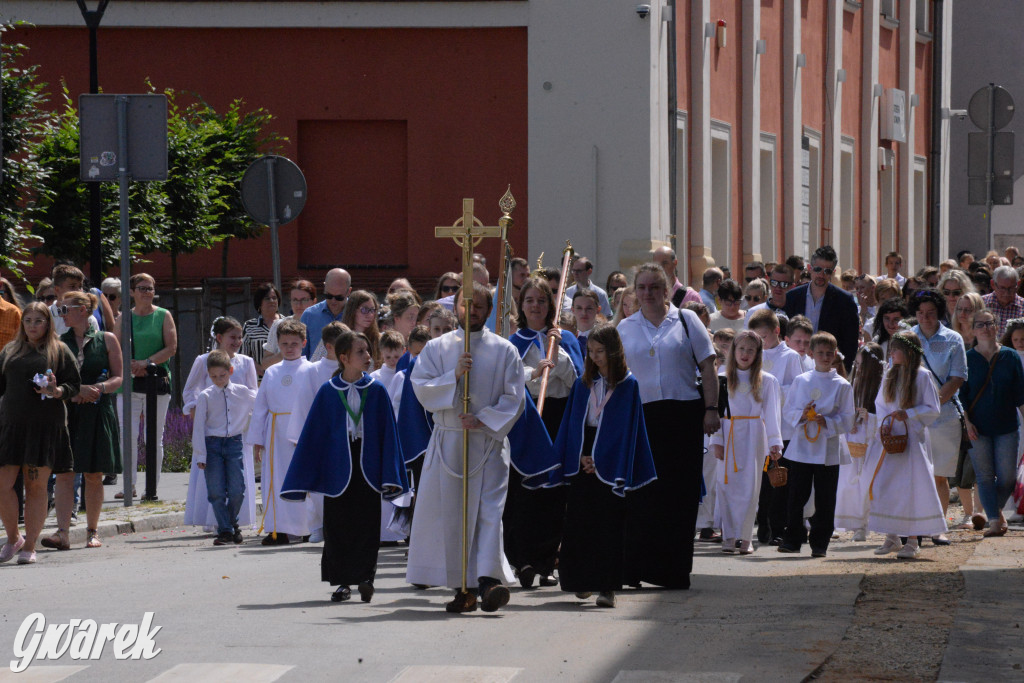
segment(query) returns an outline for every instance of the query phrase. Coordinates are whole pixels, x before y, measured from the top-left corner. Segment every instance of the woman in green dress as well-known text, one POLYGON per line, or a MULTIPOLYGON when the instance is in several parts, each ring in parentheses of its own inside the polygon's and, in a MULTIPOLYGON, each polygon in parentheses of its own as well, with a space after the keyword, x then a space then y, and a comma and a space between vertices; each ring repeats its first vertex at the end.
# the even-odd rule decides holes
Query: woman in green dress
POLYGON ((65 402, 78 394, 80 386, 78 367, 70 350, 57 338, 49 309, 43 302, 32 302, 25 308, 17 335, 0 353, 0 396, 4 399, 0 414, 0 516, 8 538, 0 549, 0 564, 16 557, 19 565, 36 563, 35 545, 47 514, 47 485, 51 472, 61 473, 70 471, 73 466, 65 402), (18 504, 13 485, 20 471, 24 474, 26 494, 25 505, 25 536, 21 535, 18 523, 18 504), (38 375, 46 379, 38 384, 33 379, 38 375))
POLYGON ((82 385, 79 395, 72 399, 69 414, 69 424, 74 464, 73 472, 58 474, 55 491, 58 532, 40 542, 45 547, 63 550, 69 549, 69 525, 74 502, 74 481, 76 473, 82 473, 85 481, 85 502, 88 527, 86 547, 93 548, 102 546, 97 534, 98 520, 104 498, 103 473, 121 473, 119 432, 114 399, 111 393, 122 384, 122 355, 117 339, 112 333, 90 330, 89 320, 97 306, 97 297, 91 293, 71 292, 64 295, 58 310, 69 329, 61 338, 78 360, 82 385))

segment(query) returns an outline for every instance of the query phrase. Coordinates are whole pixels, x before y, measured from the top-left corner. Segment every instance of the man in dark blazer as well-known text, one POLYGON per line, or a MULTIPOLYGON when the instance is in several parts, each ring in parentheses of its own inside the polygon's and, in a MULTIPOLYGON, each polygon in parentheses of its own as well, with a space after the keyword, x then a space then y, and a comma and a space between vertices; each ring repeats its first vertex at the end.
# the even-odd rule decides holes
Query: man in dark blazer
POLYGON ((796 315, 803 315, 811 320, 816 332, 822 331, 831 333, 836 339, 847 371, 851 370, 858 346, 859 330, 859 320, 857 304, 849 293, 829 282, 837 264, 837 254, 831 246, 826 245, 818 248, 811 257, 811 282, 792 289, 786 295, 785 313, 791 318, 796 315))

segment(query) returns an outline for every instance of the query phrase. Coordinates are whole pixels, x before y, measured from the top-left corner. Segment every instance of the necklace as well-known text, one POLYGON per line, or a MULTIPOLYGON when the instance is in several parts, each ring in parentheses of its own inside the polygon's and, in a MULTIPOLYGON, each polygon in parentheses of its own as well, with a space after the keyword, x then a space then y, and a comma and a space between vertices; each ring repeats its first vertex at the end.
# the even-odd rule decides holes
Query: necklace
POLYGON ((653 358, 655 355, 655 348, 658 342, 670 328, 666 328, 666 331, 661 331, 660 326, 655 326, 641 313, 642 324, 641 325, 650 344, 649 356, 653 358), (656 333, 652 335, 647 326, 654 327, 656 333))

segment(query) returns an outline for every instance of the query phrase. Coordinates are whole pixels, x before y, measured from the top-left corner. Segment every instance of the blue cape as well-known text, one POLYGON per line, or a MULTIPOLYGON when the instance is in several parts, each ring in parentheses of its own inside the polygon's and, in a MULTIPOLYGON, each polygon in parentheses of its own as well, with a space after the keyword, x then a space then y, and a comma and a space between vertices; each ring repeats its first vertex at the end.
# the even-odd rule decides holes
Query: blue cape
MULTIPOLYGON (((601 415, 592 452, 597 477, 604 483, 610 485, 616 495, 622 496, 649 483, 657 478, 644 420, 637 379, 629 373, 615 388, 601 415)), ((562 467, 551 475, 549 485, 566 484, 566 479, 579 473, 590 388, 579 378, 573 387, 555 444, 555 450, 561 455, 562 467)))
POLYGON ((407 349, 404 354, 400 358, 396 365, 396 372, 407 370, 411 365, 413 359, 411 355, 407 349))
MULTIPOLYGON (((281 497, 288 500, 303 501, 308 493, 318 493, 331 497, 341 496, 347 488, 352 477, 346 414, 339 392, 350 385, 337 376, 322 385, 313 401, 281 488, 281 497)), ((404 462, 389 397, 383 386, 365 373, 354 385, 361 390, 363 404, 362 421, 363 436, 360 462, 363 475, 368 485, 389 500, 409 491, 404 462)))
POLYGON ((524 411, 508 434, 511 464, 524 477, 523 486, 527 488, 539 488, 547 485, 547 477, 537 477, 551 472, 560 466, 560 460, 541 417, 530 394, 526 391, 524 411))
POLYGON ((424 409, 416 396, 410 379, 417 359, 411 358, 405 371, 403 386, 397 420, 399 438, 406 463, 411 463, 424 454, 427 448, 433 427, 433 420, 431 414, 424 409))
MULTIPOLYGON (((543 357, 546 353, 545 335, 533 330, 525 329, 520 329, 508 339, 519 350, 520 358, 524 357, 531 344, 536 345, 543 357)), ((567 353, 576 370, 577 376, 583 376, 583 358, 578 341, 574 335, 563 330, 560 345, 567 353)))

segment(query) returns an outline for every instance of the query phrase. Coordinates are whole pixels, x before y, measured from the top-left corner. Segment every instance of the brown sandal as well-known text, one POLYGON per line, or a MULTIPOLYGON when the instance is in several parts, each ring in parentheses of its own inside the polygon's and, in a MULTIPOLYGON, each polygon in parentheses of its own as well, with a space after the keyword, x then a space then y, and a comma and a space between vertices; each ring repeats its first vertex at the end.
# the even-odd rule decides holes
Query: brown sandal
POLYGON ((69 532, 65 529, 59 529, 51 536, 43 539, 39 542, 42 547, 63 551, 70 550, 69 532))
POLYGON ((87 529, 87 539, 86 548, 97 548, 102 547, 102 543, 98 536, 97 529, 87 529))

